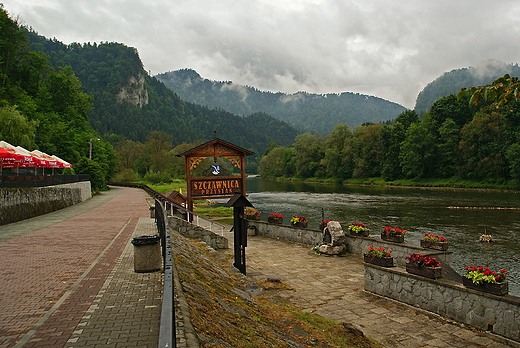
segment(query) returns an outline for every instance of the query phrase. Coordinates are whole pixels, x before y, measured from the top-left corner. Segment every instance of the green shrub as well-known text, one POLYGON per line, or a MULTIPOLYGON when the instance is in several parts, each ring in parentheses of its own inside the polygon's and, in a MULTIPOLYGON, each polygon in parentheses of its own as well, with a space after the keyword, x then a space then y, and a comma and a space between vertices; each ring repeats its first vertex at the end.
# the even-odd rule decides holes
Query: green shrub
POLYGON ((106 189, 106 184, 104 174, 102 169, 100 165, 96 161, 86 158, 82 158, 79 163, 75 165, 75 170, 77 174, 88 174, 91 185, 91 190, 102 189, 106 189))

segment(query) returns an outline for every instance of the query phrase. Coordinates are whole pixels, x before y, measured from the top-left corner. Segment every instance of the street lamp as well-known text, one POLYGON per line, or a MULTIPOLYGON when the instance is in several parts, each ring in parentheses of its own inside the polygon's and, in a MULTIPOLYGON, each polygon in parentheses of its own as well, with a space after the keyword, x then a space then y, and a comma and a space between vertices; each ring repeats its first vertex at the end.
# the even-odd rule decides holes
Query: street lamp
MULTIPOLYGON (((93 138, 90 138, 89 143, 89 159, 92 159, 92 142, 93 138)), ((100 140, 100 138, 95 139, 98 140, 100 140)))

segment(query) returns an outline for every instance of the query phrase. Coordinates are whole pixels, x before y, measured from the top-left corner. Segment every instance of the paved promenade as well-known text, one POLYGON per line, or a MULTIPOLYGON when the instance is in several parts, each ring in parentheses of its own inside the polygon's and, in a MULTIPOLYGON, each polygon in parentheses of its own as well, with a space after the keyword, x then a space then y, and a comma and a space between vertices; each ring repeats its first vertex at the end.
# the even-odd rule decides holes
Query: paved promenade
POLYGON ((157 346, 162 280, 162 273, 134 274, 130 241, 134 233, 140 235, 148 233, 154 226, 145 200, 148 196, 143 190, 117 187, 86 202, 46 215, 0 227, 0 347, 76 347, 157 346))
MULTIPOLYGON (((470 328, 444 319, 436 315, 363 291, 364 272, 361 259, 354 256, 338 257, 317 255, 307 246, 261 237, 248 237, 248 245, 246 249, 246 259, 247 275, 258 281, 268 278, 277 278, 288 284, 292 290, 279 291, 279 295, 306 311, 320 315, 328 319, 352 323, 362 330, 365 334, 381 342, 386 347, 483 347, 504 348, 509 346, 520 347, 520 343, 515 343, 494 335, 478 332, 470 328)), ((231 233, 224 233, 232 245, 233 239, 231 233)), ((231 247, 227 252, 231 257, 233 252, 231 247)))

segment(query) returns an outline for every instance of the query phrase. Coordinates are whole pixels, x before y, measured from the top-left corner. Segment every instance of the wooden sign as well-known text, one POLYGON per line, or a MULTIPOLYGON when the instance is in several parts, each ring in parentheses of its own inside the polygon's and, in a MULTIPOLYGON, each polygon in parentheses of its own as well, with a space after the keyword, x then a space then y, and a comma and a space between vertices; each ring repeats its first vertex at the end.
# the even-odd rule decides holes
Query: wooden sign
POLYGON ((227 198, 231 197, 236 193, 240 193, 246 197, 245 186, 245 156, 254 155, 254 153, 250 151, 229 143, 221 139, 218 139, 214 134, 214 139, 177 155, 185 157, 186 163, 187 201, 189 210, 193 212, 193 200, 196 198, 227 198), (206 158, 214 158, 214 163, 203 172, 202 177, 192 177, 191 172, 206 158), (240 169, 240 176, 230 176, 228 171, 221 167, 217 162, 218 157, 225 158, 236 168, 240 169))
POLYGON ((240 176, 236 176, 234 177, 220 177, 198 178, 193 178, 191 181, 191 196, 195 198, 218 196, 229 196, 235 193, 242 193, 242 181, 240 176))

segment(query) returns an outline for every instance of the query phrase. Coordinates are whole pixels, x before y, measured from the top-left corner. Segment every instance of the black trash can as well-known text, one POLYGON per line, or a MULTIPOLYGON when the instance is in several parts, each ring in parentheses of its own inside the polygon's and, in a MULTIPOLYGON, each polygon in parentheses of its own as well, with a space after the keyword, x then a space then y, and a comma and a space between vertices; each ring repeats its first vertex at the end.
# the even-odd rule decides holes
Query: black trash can
POLYGON ((162 265, 162 261, 160 243, 160 236, 156 235, 150 236, 142 236, 133 238, 131 242, 134 246, 134 268, 135 272, 151 272, 160 270, 162 265))
POLYGON ((149 206, 150 214, 150 218, 155 218, 155 206, 151 206, 150 208, 149 206))

